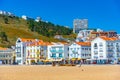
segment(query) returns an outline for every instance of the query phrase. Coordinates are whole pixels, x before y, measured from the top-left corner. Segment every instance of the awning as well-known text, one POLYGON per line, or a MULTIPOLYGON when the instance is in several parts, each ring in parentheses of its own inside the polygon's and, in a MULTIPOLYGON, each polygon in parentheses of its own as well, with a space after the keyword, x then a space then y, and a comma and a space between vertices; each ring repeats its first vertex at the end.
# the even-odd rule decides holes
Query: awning
POLYGON ((62 61, 64 59, 50 59, 50 61, 62 61))
POLYGON ((81 60, 81 58, 74 58, 70 59, 74 61, 75 60, 81 60))
POLYGON ((77 58, 77 60, 81 60, 81 58, 77 58))

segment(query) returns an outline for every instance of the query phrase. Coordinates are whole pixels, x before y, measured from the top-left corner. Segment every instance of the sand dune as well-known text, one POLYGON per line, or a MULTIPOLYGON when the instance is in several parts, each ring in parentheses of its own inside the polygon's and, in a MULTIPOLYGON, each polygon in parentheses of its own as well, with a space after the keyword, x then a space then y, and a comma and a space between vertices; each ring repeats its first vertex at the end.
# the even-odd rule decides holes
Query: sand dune
POLYGON ((102 66, 96 65, 84 65, 81 67, 76 67, 78 66, 69 67, 71 66, 67 67, 63 66, 62 67, 56 66, 55 67, 49 66, 0 66, 0 80, 119 80, 120 78, 120 65, 100 65, 102 66))

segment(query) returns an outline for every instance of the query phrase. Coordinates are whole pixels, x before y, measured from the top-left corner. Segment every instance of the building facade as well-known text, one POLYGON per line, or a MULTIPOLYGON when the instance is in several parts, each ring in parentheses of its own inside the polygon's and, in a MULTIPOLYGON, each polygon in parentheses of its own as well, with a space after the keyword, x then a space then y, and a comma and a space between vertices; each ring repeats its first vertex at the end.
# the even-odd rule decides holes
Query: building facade
POLYGON ((68 59, 68 44, 62 43, 52 43, 48 45, 47 48, 47 59, 50 59, 54 61, 61 61, 63 59, 68 59))
POLYGON ((26 45, 29 43, 31 43, 37 40, 38 39, 28 39, 22 38, 18 38, 16 42, 16 51, 15 49, 16 53, 16 62, 19 64, 25 64, 26 60, 26 45))
POLYGON ((12 64, 13 62, 13 60, 14 50, 6 48, 4 48, 0 47, 0 64, 12 64))
POLYGON ((74 19, 73 24, 73 32, 75 33, 79 33, 80 30, 87 29, 88 27, 88 19, 74 19))
POLYGON ((118 63, 120 58, 120 40, 119 40, 115 37, 110 38, 105 36, 100 36, 102 37, 98 37, 94 39, 91 43, 91 55, 92 63, 118 63))
POLYGON ((41 60, 46 58, 47 52, 47 43, 46 43, 41 40, 36 41, 31 43, 28 43, 26 47, 26 64, 32 64, 37 63, 41 60))
POLYGON ((69 59, 75 58, 84 60, 84 61, 91 58, 91 49, 90 42, 78 42, 71 44, 69 47, 69 59))
POLYGON ((2 15, 11 16, 16 16, 10 12, 8 12, 0 10, 0 14, 2 15))
POLYGON ((76 42, 80 42, 83 41, 83 42, 88 40, 90 36, 91 32, 95 31, 93 30, 80 30, 77 36, 76 41, 76 42))

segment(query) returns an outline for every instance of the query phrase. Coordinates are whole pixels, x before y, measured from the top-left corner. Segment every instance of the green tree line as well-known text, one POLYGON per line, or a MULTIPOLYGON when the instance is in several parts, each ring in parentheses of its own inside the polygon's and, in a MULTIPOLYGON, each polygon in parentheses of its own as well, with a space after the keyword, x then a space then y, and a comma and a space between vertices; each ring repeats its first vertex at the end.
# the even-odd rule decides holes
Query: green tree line
POLYGON ((70 35, 72 33, 72 29, 64 27, 65 26, 55 25, 53 23, 49 22, 45 22, 41 21, 37 22, 32 19, 28 19, 30 20, 27 20, 28 26, 29 24, 29 29, 34 32, 38 32, 40 34, 44 36, 51 37, 57 35, 70 35))

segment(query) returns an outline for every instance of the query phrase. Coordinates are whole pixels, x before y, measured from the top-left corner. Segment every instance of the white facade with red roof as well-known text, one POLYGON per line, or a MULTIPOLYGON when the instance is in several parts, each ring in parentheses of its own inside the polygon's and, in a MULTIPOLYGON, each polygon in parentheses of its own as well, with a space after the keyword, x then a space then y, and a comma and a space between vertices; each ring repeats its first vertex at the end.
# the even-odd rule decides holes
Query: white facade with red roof
POLYGON ((52 43, 48 45, 47 46, 47 59, 49 59, 55 61, 61 61, 63 59, 68 59, 68 44, 67 43, 63 43, 59 42, 57 43, 52 43))
POLYGON ((29 43, 33 43, 31 42, 38 40, 36 39, 28 39, 22 38, 18 38, 16 42, 16 51, 15 49, 16 53, 16 62, 19 64, 25 64, 26 60, 26 44, 29 43))
POLYGON ((91 46, 90 42, 75 42, 69 46, 69 59, 76 58, 86 60, 86 59, 90 59, 91 57, 91 48, 90 44, 91 46))
POLYGON ((5 48, 0 47, 0 64, 12 64, 13 63, 13 59, 14 51, 13 49, 5 48))
POLYGON ((119 61, 120 55, 120 40, 119 40, 115 37, 111 37, 111 38, 103 36, 99 37, 98 37, 94 39, 91 43, 91 55, 92 63, 117 63, 119 61))

